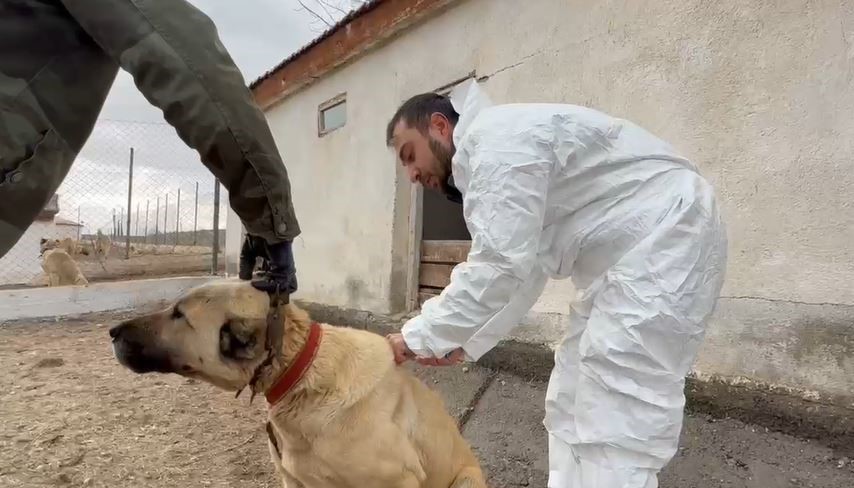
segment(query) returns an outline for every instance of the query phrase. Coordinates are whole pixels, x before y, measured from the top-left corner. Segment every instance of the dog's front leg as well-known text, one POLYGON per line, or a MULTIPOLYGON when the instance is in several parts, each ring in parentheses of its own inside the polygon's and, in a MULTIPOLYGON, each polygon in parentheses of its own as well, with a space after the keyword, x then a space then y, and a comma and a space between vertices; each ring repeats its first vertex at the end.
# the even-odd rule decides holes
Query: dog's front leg
POLYGON ((304 485, 297 480, 291 476, 284 470, 279 470, 282 477, 283 484, 283 488, 304 488, 304 485))
POLYGON ((395 486, 395 488, 419 488, 422 486, 422 482, 414 473, 409 472, 405 476, 400 483, 395 486))
POLYGON ((279 478, 283 484, 283 488, 304 488, 304 485, 290 475, 283 467, 281 457, 274 444, 268 439, 268 447, 275 470, 279 478))
POLYGON ((269 421, 266 425, 266 429, 268 436, 268 448, 273 462, 274 468, 276 472, 283 484, 283 488, 304 488, 304 485, 290 475, 283 467, 282 462, 281 454, 272 424, 269 421))

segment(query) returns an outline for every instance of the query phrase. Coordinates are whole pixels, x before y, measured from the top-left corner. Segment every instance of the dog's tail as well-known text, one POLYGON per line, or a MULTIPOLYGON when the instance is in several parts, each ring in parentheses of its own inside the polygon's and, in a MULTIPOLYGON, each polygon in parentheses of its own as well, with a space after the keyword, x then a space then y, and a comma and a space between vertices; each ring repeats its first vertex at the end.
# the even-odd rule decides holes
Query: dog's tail
POLYGON ((475 466, 464 466, 459 472, 449 488, 487 488, 481 469, 475 466))

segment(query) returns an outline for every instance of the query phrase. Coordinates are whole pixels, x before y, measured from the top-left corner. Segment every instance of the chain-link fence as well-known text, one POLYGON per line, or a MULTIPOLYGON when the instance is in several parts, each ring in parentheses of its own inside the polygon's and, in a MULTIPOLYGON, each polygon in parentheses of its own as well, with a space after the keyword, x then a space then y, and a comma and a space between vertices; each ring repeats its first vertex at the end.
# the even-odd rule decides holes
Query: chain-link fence
POLYGON ((49 285, 53 259, 46 249, 63 248, 70 256, 88 282, 162 276, 210 273, 222 270, 227 202, 226 191, 202 164, 197 153, 186 146, 169 124, 100 120, 56 194, 20 240, 0 261, 0 287, 49 285))

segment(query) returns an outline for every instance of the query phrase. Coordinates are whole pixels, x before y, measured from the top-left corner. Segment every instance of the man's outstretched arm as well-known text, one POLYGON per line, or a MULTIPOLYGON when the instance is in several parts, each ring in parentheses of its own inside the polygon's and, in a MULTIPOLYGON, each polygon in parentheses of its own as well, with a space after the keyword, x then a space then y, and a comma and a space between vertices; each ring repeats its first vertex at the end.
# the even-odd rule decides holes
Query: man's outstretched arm
POLYGON ((272 255, 278 262, 278 273, 292 273, 292 256, 289 243, 301 232, 293 207, 288 175, 263 114, 255 103, 240 72, 219 39, 214 25, 207 16, 184 0, 62 0, 63 5, 90 36, 134 78, 135 83, 147 100, 162 110, 166 119, 177 131, 182 140, 198 152, 203 163, 223 184, 229 192, 230 205, 241 219, 249 234, 263 239, 262 257, 272 255))
POLYGON ((471 165, 474 169, 464 201, 467 221, 472 233, 472 247, 467 260, 455 267, 449 284, 441 295, 425 302, 421 315, 412 319, 403 326, 402 335, 407 347, 418 356, 441 358, 461 347, 469 359, 476 360, 494 346, 517 325, 519 321, 540 295, 547 279, 537 262, 552 162, 527 150, 524 141, 492 138, 490 146, 471 155, 471 165))

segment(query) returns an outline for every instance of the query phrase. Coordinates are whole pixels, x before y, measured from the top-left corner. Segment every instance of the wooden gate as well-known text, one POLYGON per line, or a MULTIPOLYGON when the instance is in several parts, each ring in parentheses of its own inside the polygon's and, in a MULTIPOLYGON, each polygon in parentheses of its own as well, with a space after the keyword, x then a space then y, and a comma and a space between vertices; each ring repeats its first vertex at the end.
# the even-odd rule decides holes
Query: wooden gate
POLYGON ((472 241, 464 240, 422 240, 421 245, 421 253, 419 267, 419 290, 418 299, 419 307, 427 300, 439 294, 450 282, 450 276, 454 266, 466 260, 472 241))

